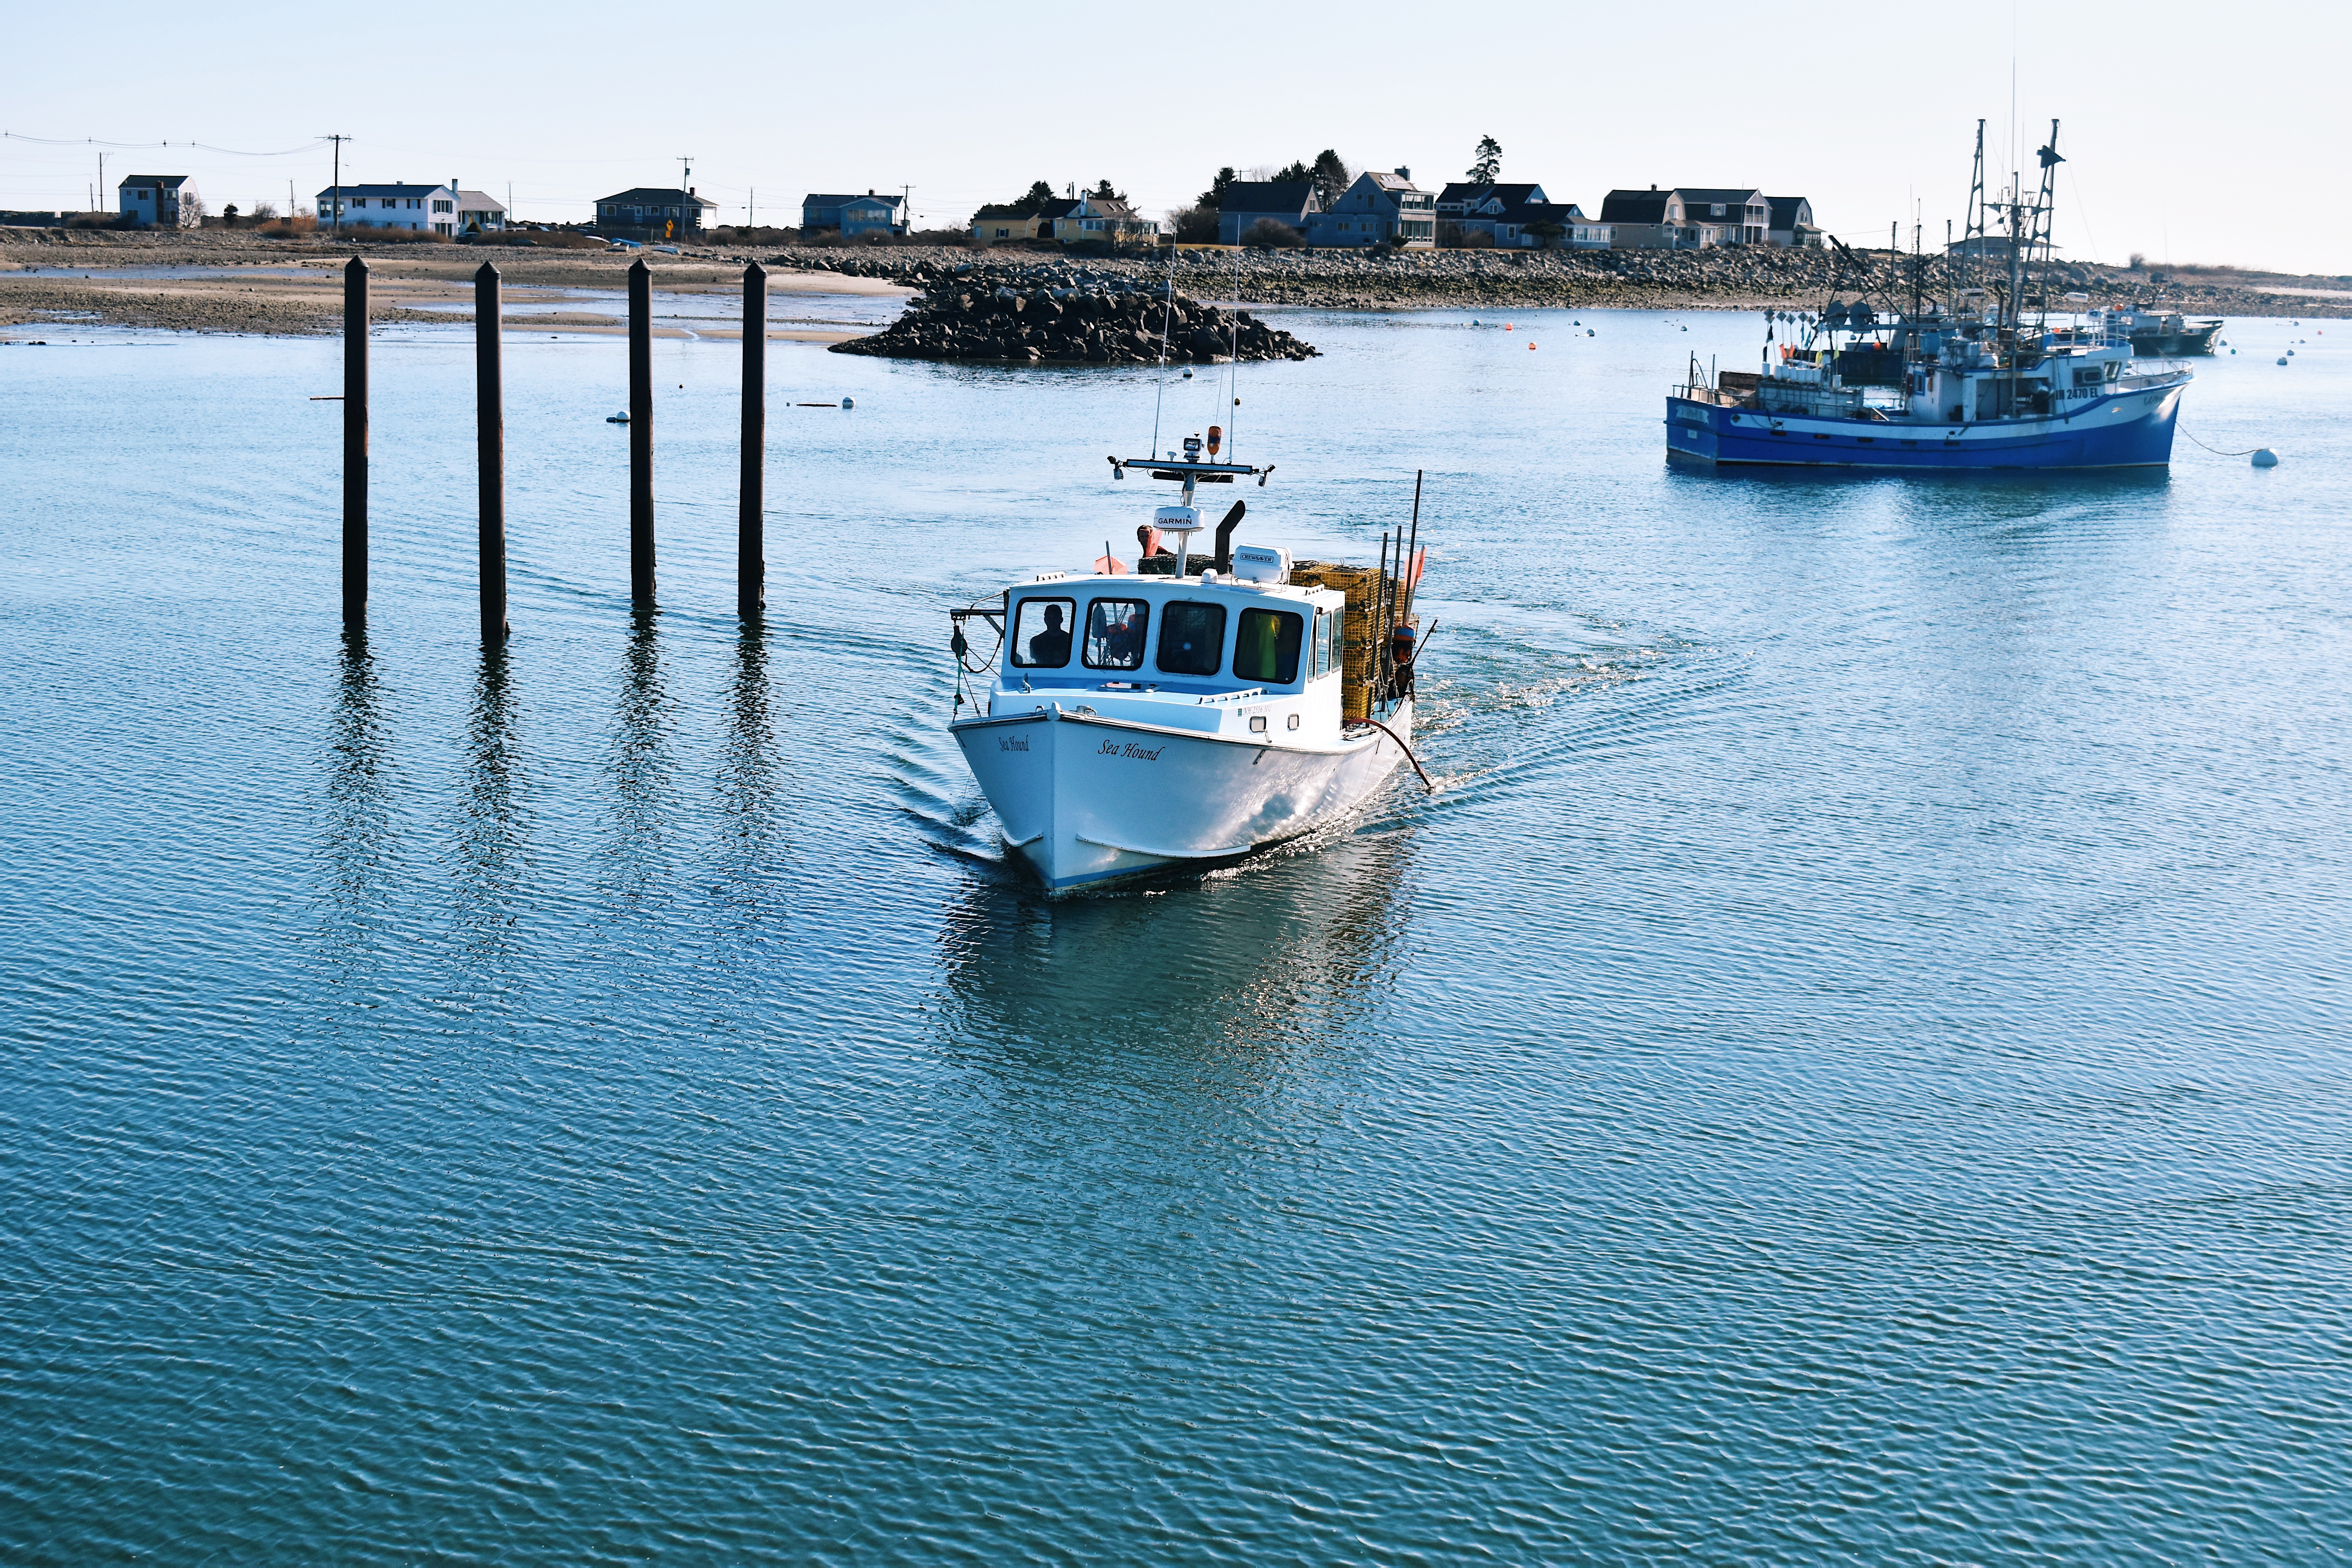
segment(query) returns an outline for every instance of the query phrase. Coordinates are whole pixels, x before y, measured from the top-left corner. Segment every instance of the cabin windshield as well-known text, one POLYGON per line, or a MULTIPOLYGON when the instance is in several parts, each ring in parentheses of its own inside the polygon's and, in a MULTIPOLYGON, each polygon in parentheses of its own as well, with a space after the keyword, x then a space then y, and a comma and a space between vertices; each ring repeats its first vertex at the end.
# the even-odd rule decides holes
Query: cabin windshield
POLYGON ((1158 668, 1162 673, 1211 678, 1218 673, 1222 661, 1226 614, 1223 605, 1181 599, 1165 605, 1157 659, 1158 668))
POLYGON ((1067 598, 1031 598, 1019 602, 1011 645, 1011 660, 1014 667, 1027 668, 1060 668, 1067 666, 1072 654, 1075 600, 1067 598))
POLYGON ((1304 618, 1297 614, 1253 607, 1241 614, 1233 668, 1237 679, 1287 685, 1297 680, 1304 630, 1304 618))
POLYGON ((1097 598, 1090 603, 1087 616, 1083 659, 1088 668, 1130 670, 1141 668, 1150 611, 1147 600, 1124 598, 1097 598))

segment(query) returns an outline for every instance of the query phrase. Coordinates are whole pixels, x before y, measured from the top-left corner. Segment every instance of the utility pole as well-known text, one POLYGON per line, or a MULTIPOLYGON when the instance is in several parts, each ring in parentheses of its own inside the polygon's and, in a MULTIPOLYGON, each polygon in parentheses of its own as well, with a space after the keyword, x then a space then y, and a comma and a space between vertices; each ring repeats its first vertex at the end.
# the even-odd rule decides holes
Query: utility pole
POLYGON ((340 152, 341 143, 352 138, 339 133, 323 137, 334 144, 334 170, 331 201, 332 211, 331 221, 331 234, 339 235, 341 208, 341 196, 340 176, 340 152))
POLYGON ((911 231, 912 224, 911 203, 911 184, 903 184, 901 216, 907 230, 911 231))
MULTIPOLYGON (((96 190, 100 191, 104 190, 104 163, 108 155, 102 152, 98 154, 98 179, 96 190)), ((95 206, 95 194, 93 193, 93 210, 97 210, 95 206)))

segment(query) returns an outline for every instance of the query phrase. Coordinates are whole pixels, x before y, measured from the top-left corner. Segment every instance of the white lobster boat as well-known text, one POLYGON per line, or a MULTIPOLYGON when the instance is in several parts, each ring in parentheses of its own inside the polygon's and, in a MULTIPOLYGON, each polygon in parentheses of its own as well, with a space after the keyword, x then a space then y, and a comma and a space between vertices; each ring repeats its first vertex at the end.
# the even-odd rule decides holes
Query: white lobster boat
POLYGON ((1111 459, 1118 478, 1130 466, 1182 484, 1184 505, 1157 509, 1155 523, 1187 544, 1165 575, 1132 571, 1106 555, 1092 574, 1048 573, 1004 589, 1001 606, 956 611, 958 658, 968 649, 961 627, 979 619, 1001 634, 996 658, 969 699, 975 712, 950 725, 1000 822, 1004 837, 1055 895, 1169 868, 1227 860, 1304 834, 1358 807, 1409 754, 1412 721, 1409 649, 1349 647, 1369 627, 1384 639, 1408 622, 1412 573, 1380 574, 1385 609, 1349 626, 1346 594, 1293 579, 1287 551, 1228 544, 1245 507, 1237 502, 1217 530, 1217 551, 1196 574, 1187 570, 1196 485, 1265 477, 1273 469, 1214 462, 1214 430, 1207 461, 1192 437, 1184 459, 1111 459), (1358 720, 1343 717, 1343 684, 1360 682, 1358 720))

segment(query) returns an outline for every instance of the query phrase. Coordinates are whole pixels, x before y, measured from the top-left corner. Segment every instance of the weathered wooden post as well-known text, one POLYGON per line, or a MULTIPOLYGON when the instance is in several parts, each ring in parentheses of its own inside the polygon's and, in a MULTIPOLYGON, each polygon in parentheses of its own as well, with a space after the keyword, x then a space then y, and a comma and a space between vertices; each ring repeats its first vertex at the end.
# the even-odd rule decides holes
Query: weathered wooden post
POLYGON ((763 486, 764 469, 764 353, 767 308, 766 272, 755 260, 744 269, 740 463, 739 510, 738 612, 741 621, 755 621, 762 613, 764 601, 763 486))
POLYGON ((345 622, 355 624, 364 619, 368 590, 368 334, 369 298, 368 269, 364 259, 354 256, 344 269, 344 325, 345 336, 343 435, 343 543, 342 595, 345 622))
POLYGON ((651 377, 650 272, 641 257, 628 272, 631 488, 630 496, 632 592, 634 606, 641 611, 652 608, 655 590, 655 560, 653 463, 653 397, 651 377))
POLYGON ((501 276, 494 265, 485 262, 475 274, 477 348, 478 524, 481 634, 485 647, 498 647, 508 635, 506 546, 504 523, 501 334, 501 276))

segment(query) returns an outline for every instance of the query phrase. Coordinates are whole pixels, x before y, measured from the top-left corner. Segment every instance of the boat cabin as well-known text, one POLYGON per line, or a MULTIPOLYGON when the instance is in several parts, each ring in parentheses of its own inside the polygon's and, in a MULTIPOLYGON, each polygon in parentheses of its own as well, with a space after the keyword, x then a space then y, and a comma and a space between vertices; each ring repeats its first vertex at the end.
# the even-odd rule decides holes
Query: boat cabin
POLYGON ((2047 330, 2012 344, 1972 320, 1929 316, 1896 321, 1840 346, 1826 333, 1802 347, 1789 344, 1752 384, 1757 408, 1771 413, 1917 424, 1952 425, 2066 414, 2092 400, 2113 394, 2125 380, 2132 347, 2117 324, 2095 315, 2083 324, 2047 330))
POLYGON ((1048 573, 1005 590, 997 683, 987 708, 992 716, 1050 700, 1082 712, 1242 739, 1263 734, 1290 744, 1329 745, 1341 740, 1342 593, 1287 584, 1286 552, 1244 547, 1233 554, 1255 577, 1211 570, 1186 576, 1048 573))

